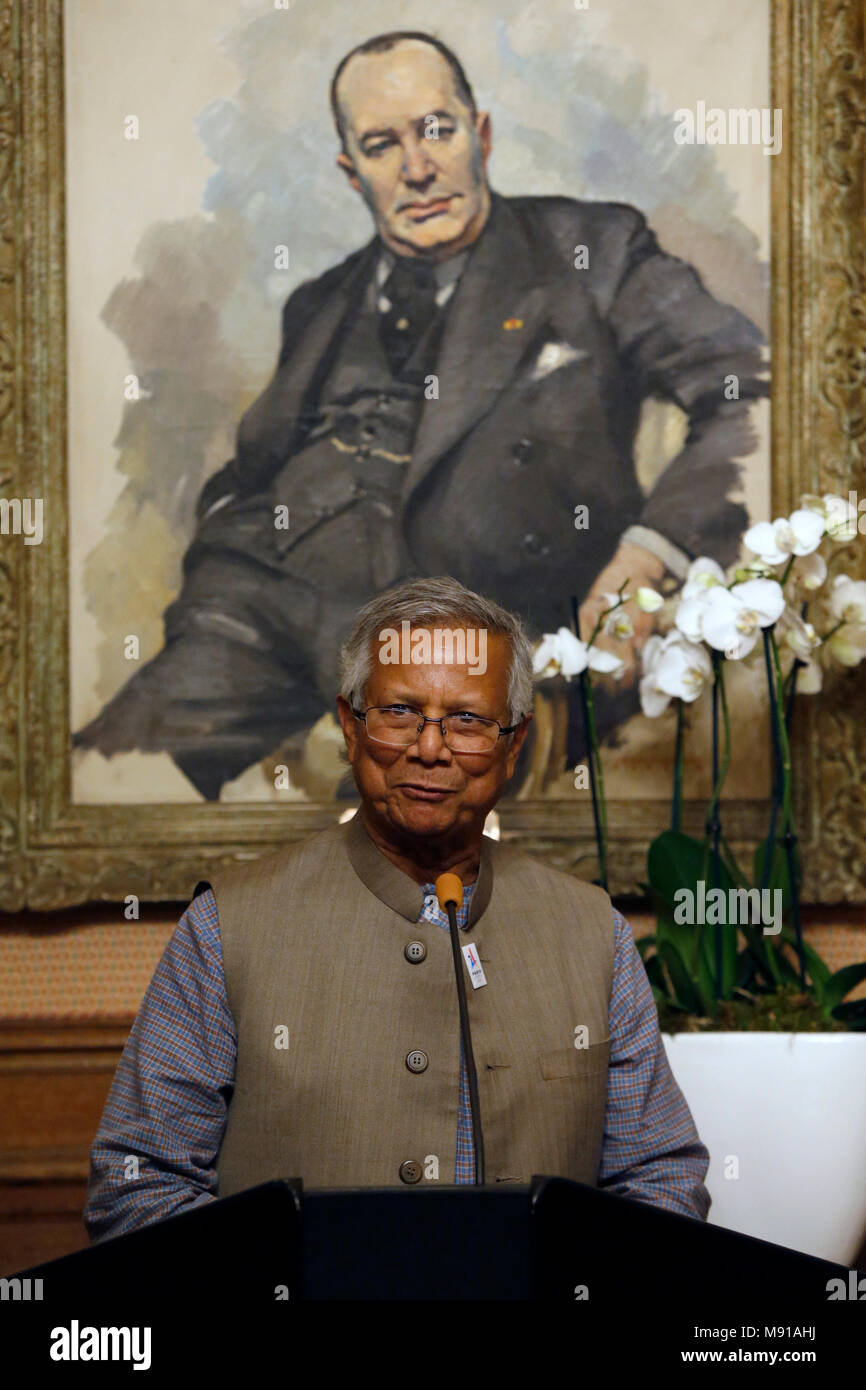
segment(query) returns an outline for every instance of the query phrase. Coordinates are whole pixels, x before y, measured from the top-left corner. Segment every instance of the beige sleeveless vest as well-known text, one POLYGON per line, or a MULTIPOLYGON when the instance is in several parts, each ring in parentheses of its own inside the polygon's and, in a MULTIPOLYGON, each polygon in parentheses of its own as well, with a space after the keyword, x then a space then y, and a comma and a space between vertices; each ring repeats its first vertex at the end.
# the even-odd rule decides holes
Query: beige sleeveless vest
MULTIPOLYGON (((218 907, 227 995, 239 1039, 235 1086, 217 1166, 220 1197, 274 1178, 302 1177, 306 1187, 401 1186, 401 1166, 411 1159, 423 1169, 422 1182, 454 1183, 459 1083, 459 1015, 449 932, 417 918, 423 904, 422 888, 389 861, 368 837, 359 813, 351 820, 211 879, 218 907), (404 953, 407 943, 420 941, 427 948, 423 960, 413 964, 404 953), (416 1050, 427 1055, 426 1069, 410 1072, 406 1056, 416 1050)), ((558 1175, 595 1185, 604 1131, 614 930, 612 906, 606 893, 485 836, 468 928, 461 931, 461 944, 474 943, 488 983, 474 990, 466 977, 488 1182, 529 1182, 534 1174, 558 1175)))

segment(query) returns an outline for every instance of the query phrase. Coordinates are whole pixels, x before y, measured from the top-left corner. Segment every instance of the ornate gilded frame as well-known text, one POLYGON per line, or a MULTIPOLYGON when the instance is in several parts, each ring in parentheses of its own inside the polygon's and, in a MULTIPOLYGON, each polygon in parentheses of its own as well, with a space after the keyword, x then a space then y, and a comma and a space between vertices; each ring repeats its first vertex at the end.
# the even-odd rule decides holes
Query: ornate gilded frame
MULTIPOLYGON (((0 910, 43 909, 134 894, 145 900, 186 899, 198 881, 223 862, 246 857, 334 822, 334 804, 272 805, 85 806, 71 804, 66 498, 65 225, 62 0, 6 0, 0 14, 0 496, 43 497, 50 525, 40 547, 0 541, 0 910)), ((784 151, 772 161, 772 485, 777 514, 803 490, 866 493, 866 3, 862 0, 775 0, 772 9, 772 105, 785 111, 784 151)), ((847 680, 829 689, 803 719, 796 741, 796 789, 809 900, 830 902, 866 900, 866 682, 847 680)), ((576 870, 593 843, 590 808, 582 802, 517 800, 502 805, 502 832, 554 864, 576 870)), ((661 826, 664 804, 616 803, 611 806, 613 890, 630 891, 641 880, 647 841, 661 826)), ((726 802, 726 824, 733 846, 747 847, 763 834, 767 810, 762 802, 726 802)), ((863 573, 862 547, 854 542, 837 559, 847 571, 863 573)), ((699 831, 704 807, 687 806, 685 828, 699 831)))

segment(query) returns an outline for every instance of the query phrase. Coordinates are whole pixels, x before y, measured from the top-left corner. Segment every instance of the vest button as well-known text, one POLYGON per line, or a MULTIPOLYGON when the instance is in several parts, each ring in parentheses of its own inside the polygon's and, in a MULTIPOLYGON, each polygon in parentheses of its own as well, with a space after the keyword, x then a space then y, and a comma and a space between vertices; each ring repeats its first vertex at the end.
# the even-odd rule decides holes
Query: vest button
POLYGON ((406 1160, 400 1165, 399 1172, 400 1179, 405 1183, 411 1185, 417 1183, 422 1178, 422 1168, 421 1164, 413 1160, 406 1160))
POLYGON ((402 317, 396 320, 395 326, 397 330, 403 332, 407 331, 410 325, 410 321, 405 317, 402 317))
POLYGON ((414 1073, 420 1073, 426 1070, 428 1066, 428 1058, 425 1052, 416 1049, 407 1054, 406 1059, 406 1064, 409 1070, 414 1073))
POLYGON ((404 948, 404 955, 407 961, 411 963, 419 963, 425 959, 427 952, 426 945, 421 941, 415 940, 406 944, 404 948))

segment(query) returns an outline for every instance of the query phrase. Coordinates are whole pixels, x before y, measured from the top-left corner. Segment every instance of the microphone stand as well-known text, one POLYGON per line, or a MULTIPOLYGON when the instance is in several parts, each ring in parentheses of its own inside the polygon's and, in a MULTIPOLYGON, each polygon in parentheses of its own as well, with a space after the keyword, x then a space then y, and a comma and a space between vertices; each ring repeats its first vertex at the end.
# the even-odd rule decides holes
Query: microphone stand
POLYGON ((483 1185, 485 1180, 484 1150, 477 1082, 477 1076, 472 1045, 467 1003, 463 962, 459 941, 456 911, 454 900, 448 900, 444 905, 447 911, 457 987, 462 1042, 469 1087, 475 1162, 475 1185, 483 1185))

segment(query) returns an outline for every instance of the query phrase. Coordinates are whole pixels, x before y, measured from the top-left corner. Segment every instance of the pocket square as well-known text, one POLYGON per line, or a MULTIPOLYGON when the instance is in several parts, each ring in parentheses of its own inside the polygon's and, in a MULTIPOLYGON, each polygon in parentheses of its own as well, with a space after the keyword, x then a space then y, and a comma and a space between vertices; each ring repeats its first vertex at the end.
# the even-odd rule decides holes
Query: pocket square
POLYGON ((530 381, 537 381, 557 370, 571 363, 589 356, 585 349, 574 348, 566 342, 550 342, 544 344, 535 363, 530 376, 530 381))

